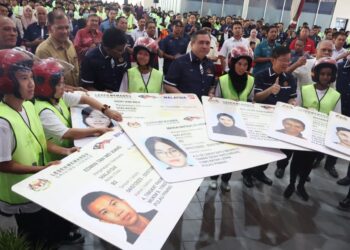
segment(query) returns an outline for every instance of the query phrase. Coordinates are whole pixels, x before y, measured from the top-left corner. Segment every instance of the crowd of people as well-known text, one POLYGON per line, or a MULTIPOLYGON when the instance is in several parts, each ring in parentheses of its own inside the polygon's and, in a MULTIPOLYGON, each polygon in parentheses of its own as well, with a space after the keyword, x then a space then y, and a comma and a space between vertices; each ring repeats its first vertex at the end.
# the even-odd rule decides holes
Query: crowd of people
MULTIPOLYGON (((122 5, 98 1, 50 0, 0 0, 0 149, 0 214, 8 216, 15 215, 20 232, 26 233, 31 241, 43 240, 51 242, 82 242, 82 237, 75 226, 12 192, 11 186, 30 175, 54 164, 63 157, 79 150, 71 143, 74 139, 100 135, 112 128, 72 128, 69 107, 79 104, 87 104, 119 122, 122 118, 118 112, 90 97, 79 94, 74 90, 86 90, 155 93, 194 93, 200 98, 204 96, 219 97, 238 101, 271 104, 282 102, 314 109, 327 114, 332 110, 350 117, 350 53, 347 49, 350 45, 349 32, 304 23, 297 28, 292 25, 286 26, 280 22, 268 25, 263 19, 251 20, 236 16, 200 16, 197 12, 179 13, 161 11, 161 7, 146 9, 141 5, 122 5), (52 230, 50 222, 58 225, 52 230), (45 219, 46 223, 36 223, 45 219)), ((277 162, 275 176, 282 179, 290 160, 290 181, 283 194, 287 200, 296 191, 303 200, 307 201, 310 197, 305 188, 305 182, 311 181, 309 175, 313 168, 317 168, 325 156, 325 169, 334 179, 339 177, 335 167, 337 158, 319 153, 281 150, 287 155, 286 159, 277 162)), ((269 165, 263 165, 242 171, 243 185, 252 189, 256 180, 269 185, 273 182, 264 172, 269 165)), ((221 176, 220 189, 229 193, 231 172, 221 176)), ((339 202, 339 208, 350 210, 350 190, 344 201, 339 202)), ((346 176, 336 182, 340 185, 350 185, 350 164, 346 176)), ((217 190, 219 176, 213 176, 209 187, 217 190)), ((217 118, 220 126, 225 127, 225 121, 231 118, 224 114, 217 118)))

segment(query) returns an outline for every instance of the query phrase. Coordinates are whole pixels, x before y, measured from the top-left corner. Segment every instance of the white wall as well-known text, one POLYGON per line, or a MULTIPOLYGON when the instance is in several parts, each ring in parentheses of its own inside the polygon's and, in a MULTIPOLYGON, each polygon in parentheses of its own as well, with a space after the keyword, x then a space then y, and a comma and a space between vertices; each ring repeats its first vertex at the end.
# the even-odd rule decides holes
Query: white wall
MULTIPOLYGON (((350 19, 350 0, 337 0, 331 24, 331 27, 335 27, 336 22, 336 18, 343 18, 350 19)), ((347 26, 347 30, 350 30, 350 20, 349 21, 347 26)))

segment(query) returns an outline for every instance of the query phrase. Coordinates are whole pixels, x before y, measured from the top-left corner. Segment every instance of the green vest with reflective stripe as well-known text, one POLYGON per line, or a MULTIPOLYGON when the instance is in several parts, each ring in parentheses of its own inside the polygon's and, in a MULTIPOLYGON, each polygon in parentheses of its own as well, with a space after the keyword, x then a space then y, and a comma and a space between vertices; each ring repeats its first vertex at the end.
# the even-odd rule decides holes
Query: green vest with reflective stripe
MULTIPOLYGON (((19 113, 7 105, 0 101, 0 119, 6 120, 10 125, 14 135, 15 143, 15 147, 12 153, 12 160, 18 163, 29 166, 43 166, 47 164, 46 156, 47 150, 46 140, 43 128, 39 118, 32 103, 28 101, 25 101, 22 106, 28 117, 30 126, 28 126, 19 113)), ((11 191, 11 187, 15 184, 23 180, 32 175, 33 174, 16 174, 0 172, 0 200, 10 204, 19 204, 28 203, 29 201, 23 197, 11 191)))
MULTIPOLYGON (((60 120, 66 127, 70 128, 72 127, 71 122, 71 115, 67 105, 66 104, 62 98, 60 98, 58 104, 61 110, 61 111, 53 105, 47 101, 35 100, 35 108, 38 115, 40 116, 41 112, 47 109, 53 112, 60 120)), ((68 139, 48 138, 47 139, 53 143, 62 147, 69 148, 73 146, 73 141, 68 139)), ((54 154, 53 153, 49 153, 51 162, 53 160, 58 160, 63 158, 63 156, 54 154)))
POLYGON ((133 93, 161 93, 162 88, 163 76, 162 72, 153 68, 152 69, 150 73, 150 76, 148 80, 148 83, 144 83, 144 81, 141 73, 137 67, 133 67, 127 71, 128 77, 128 92, 133 93))
POLYGON ((247 83, 245 88, 239 95, 237 92, 234 88, 232 84, 231 80, 228 74, 221 76, 219 79, 220 86, 222 95, 224 99, 228 99, 238 101, 247 101, 250 94, 253 89, 254 85, 254 77, 248 75, 247 83))
POLYGON ((127 22, 127 30, 128 32, 132 32, 134 29, 133 24, 134 26, 134 18, 133 14, 130 14, 127 18, 126 16, 127 22))
POLYGON ((334 110, 340 98, 340 93, 334 89, 330 87, 328 89, 320 101, 318 98, 314 84, 310 84, 302 86, 301 90, 302 106, 306 108, 312 108, 326 114, 329 114, 329 112, 334 110))

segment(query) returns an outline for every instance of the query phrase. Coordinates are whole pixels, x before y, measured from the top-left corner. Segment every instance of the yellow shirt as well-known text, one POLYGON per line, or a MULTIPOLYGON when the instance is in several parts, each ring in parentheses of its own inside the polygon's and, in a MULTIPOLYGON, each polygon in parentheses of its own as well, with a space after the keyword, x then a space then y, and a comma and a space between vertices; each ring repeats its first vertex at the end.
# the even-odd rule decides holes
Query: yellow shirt
POLYGON ((36 54, 39 58, 43 59, 51 57, 59 59, 69 63, 73 65, 74 69, 71 71, 66 73, 64 77, 65 77, 65 84, 73 86, 79 86, 79 68, 78 57, 75 49, 73 44, 69 39, 63 46, 53 39, 51 35, 50 37, 43 42, 37 47, 36 54))

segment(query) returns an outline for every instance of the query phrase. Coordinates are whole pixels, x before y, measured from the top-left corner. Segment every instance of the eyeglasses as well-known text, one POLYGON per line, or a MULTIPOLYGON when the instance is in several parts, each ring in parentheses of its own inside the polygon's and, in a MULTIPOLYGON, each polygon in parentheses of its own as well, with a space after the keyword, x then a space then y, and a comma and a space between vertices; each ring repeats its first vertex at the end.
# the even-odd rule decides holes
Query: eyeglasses
POLYGON ((180 154, 181 153, 177 150, 173 148, 168 149, 167 151, 157 150, 155 152, 156 155, 160 157, 179 156, 180 154))

